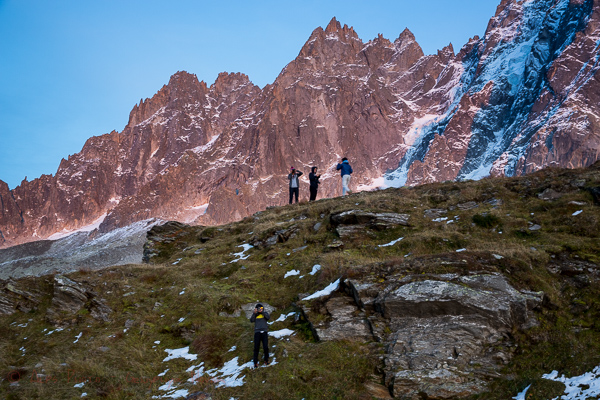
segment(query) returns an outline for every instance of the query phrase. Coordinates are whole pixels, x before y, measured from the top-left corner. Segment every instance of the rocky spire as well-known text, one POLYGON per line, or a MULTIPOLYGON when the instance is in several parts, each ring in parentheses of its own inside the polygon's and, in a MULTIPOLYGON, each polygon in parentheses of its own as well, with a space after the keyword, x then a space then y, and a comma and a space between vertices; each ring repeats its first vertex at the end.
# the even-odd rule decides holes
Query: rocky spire
POLYGON ((357 34, 352 27, 348 27, 345 23, 343 27, 342 27, 340 22, 334 16, 327 26, 325 30, 326 33, 337 33, 342 38, 350 39, 351 38, 355 39, 359 39, 357 34))
POLYGON ((139 104, 134 106, 130 114, 128 126, 134 126, 145 120, 151 116, 162 107, 166 106, 170 102, 179 99, 186 101, 193 101, 202 97, 208 92, 207 84, 203 81, 199 81, 195 74, 191 74, 185 71, 179 71, 170 77, 169 83, 165 85, 150 99, 140 100, 139 104))

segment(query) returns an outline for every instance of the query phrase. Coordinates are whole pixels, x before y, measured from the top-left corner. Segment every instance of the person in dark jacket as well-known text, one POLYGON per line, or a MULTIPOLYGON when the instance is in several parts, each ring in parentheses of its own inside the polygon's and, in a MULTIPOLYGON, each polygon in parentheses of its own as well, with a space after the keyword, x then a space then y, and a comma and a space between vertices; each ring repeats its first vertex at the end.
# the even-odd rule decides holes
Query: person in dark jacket
POLYGON ((299 191, 299 178, 303 173, 297 170, 292 166, 290 174, 288 174, 289 186, 289 204, 292 204, 292 199, 295 194, 295 202, 298 203, 299 191))
POLYGON ((310 197, 309 201, 313 201, 316 200, 317 193, 318 189, 318 185, 320 184, 319 179, 321 175, 317 175, 317 166, 312 166, 310 174, 309 172, 310 190, 310 197))
POLYGON ((250 318, 250 322, 255 323, 254 334, 254 353, 253 360, 255 369, 258 367, 258 359, 260 343, 262 343, 263 347, 265 365, 269 365, 268 334, 268 326, 267 322, 270 318, 269 313, 264 308, 262 304, 257 303, 250 318))
POLYGON ((342 195, 344 195, 348 192, 349 193, 353 193, 349 188, 350 181, 353 171, 346 157, 344 157, 341 162, 337 165, 336 170, 341 170, 342 184, 342 195))

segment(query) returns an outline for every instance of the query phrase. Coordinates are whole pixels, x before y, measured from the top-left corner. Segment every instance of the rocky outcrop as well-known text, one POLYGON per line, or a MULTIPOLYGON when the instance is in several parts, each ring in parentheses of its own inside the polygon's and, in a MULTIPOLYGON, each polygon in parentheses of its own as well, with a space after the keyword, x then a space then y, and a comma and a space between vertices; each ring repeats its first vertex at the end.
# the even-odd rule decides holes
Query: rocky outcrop
MULTIPOLYGON (((404 275, 401 267, 378 271, 377 277, 369 273, 341 281, 339 290, 329 296, 299 303, 310 321, 321 321, 312 325, 319 340, 338 340, 375 341, 384 344, 383 366, 385 383, 394 397, 410 399, 430 398, 443 399, 464 398, 487 390, 487 382, 498 374, 499 369, 510 360, 515 349, 510 341, 514 330, 526 330, 536 325, 537 321, 533 310, 541 305, 544 294, 516 290, 502 274, 485 272, 464 274, 455 273, 443 275, 404 275)), ((368 267, 360 270, 371 272, 368 267)))
MULTIPOLYGON (((319 197, 340 195, 339 177, 334 168, 340 157, 347 156, 354 168, 353 189, 372 188, 383 176, 391 187, 457 179, 475 179, 490 175, 520 175, 548 166, 585 167, 600 158, 597 79, 600 30, 600 6, 596 1, 543 0, 528 2, 502 1, 482 38, 474 37, 455 54, 452 44, 432 55, 425 55, 409 29, 392 42, 380 36, 364 43, 354 29, 334 19, 324 28, 315 29, 295 59, 288 64, 273 83, 260 90, 243 74, 222 73, 210 87, 192 74, 178 71, 152 98, 142 100, 132 110, 125 129, 89 139, 80 152, 61 162, 55 176, 45 175, 11 190, 0 182, 0 247, 46 238, 58 232, 74 231, 97 223, 102 233, 150 218, 205 225, 227 223, 272 206, 287 204, 287 172, 291 164, 306 172, 315 164, 322 173, 319 197)), ((301 181, 300 197, 306 198, 308 188, 306 174, 301 181)))
POLYGON ((295 224, 285 228, 266 232, 259 236, 253 236, 250 240, 250 244, 260 249, 265 248, 271 247, 278 243, 284 243, 290 239, 294 237, 300 228, 295 224))
POLYGON ((51 323, 58 326, 67 325, 78 321, 78 313, 85 309, 95 319, 101 321, 109 321, 109 317, 112 311, 98 295, 92 289, 81 283, 77 282, 62 275, 55 275, 53 285, 53 293, 51 305, 47 310, 46 318, 51 323))
POLYGON ((381 230, 393 228, 399 226, 409 226, 408 219, 409 221, 410 214, 386 213, 382 212, 378 213, 359 210, 352 210, 331 214, 330 220, 339 236, 343 238, 355 237, 357 233, 364 232, 369 229, 376 230, 381 230))
POLYGON ((10 315, 18 311, 25 312, 29 312, 36 309, 43 299, 42 293, 38 290, 28 287, 24 287, 25 281, 17 281, 10 279, 6 281, 0 280, 0 315, 10 315))
POLYGON ((187 235, 188 233, 186 229, 189 226, 176 221, 170 221, 163 224, 153 226, 146 234, 146 241, 143 250, 143 262, 148 263, 151 258, 165 256, 164 252, 166 247, 175 240, 180 237, 187 235))

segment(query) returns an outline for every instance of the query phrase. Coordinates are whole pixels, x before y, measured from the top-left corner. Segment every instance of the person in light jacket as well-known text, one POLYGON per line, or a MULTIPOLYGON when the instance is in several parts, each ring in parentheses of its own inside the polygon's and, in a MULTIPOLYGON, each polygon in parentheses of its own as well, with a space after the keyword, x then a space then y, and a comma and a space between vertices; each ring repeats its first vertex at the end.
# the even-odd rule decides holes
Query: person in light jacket
POLYGON ((267 322, 270 318, 269 313, 264 308, 262 304, 257 303, 250 318, 250 322, 255 323, 254 334, 254 353, 253 357, 254 367, 258 368, 258 357, 260 345, 262 342, 263 348, 265 365, 269 365, 268 334, 269 327, 267 322))
POLYGON ((318 185, 320 184, 319 179, 321 175, 317 175, 317 168, 318 167, 314 166, 311 169, 311 173, 309 173, 310 189, 310 197, 309 201, 313 201, 316 200, 317 193, 318 189, 318 185))
POLYGON ((303 173, 297 170, 292 166, 290 174, 288 174, 289 186, 289 204, 292 204, 293 197, 295 196, 295 202, 298 203, 299 191, 299 178, 303 173))
POLYGON ((350 181, 351 179, 351 175, 353 172, 352 168, 349 163, 347 158, 345 156, 337 166, 335 170, 341 170, 342 186, 342 195, 346 195, 346 193, 353 193, 349 188, 350 181))

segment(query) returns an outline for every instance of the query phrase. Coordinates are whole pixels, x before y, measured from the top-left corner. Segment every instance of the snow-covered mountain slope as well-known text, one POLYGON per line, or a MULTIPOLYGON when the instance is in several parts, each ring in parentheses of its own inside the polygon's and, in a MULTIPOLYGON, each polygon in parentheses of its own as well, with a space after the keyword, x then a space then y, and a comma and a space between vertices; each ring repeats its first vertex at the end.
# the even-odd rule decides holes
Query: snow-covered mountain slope
POLYGON ((177 72, 156 95, 135 105, 124 130, 89 139, 81 152, 62 161, 55 176, 46 175, 11 190, 0 180, 0 246, 5 247, 89 226, 106 214, 99 228, 101 233, 151 218, 206 224, 229 223, 270 206, 287 204, 287 175, 291 165, 304 172, 299 196, 308 197, 307 177, 311 166, 318 166, 322 174, 319 198, 341 195, 340 179, 335 168, 341 157, 348 156, 354 169, 353 188, 410 185, 435 181, 480 178, 487 175, 521 175, 547 166, 584 167, 600 158, 598 58, 600 38, 600 5, 592 0, 502 0, 483 38, 474 37, 455 54, 452 44, 432 55, 425 55, 410 31, 406 30, 393 42, 380 36, 364 44, 355 31, 333 19, 325 29, 317 28, 292 62, 287 65, 273 83, 261 89, 251 83, 245 75, 222 73, 211 87, 187 72, 177 72))
POLYGON ((131 225, 116 229, 108 233, 101 234, 96 230, 89 231, 85 230, 79 231, 54 240, 37 241, 16 246, 6 249, 0 249, 0 279, 17 278, 28 276, 38 276, 53 273, 67 273, 82 269, 93 270, 100 269, 116 265, 122 265, 142 262, 143 248, 146 241, 146 234, 154 225, 165 222, 158 220, 152 219, 137 222, 131 225))
POLYGON ((402 160, 401 168, 389 176, 399 182, 412 184, 449 179, 475 179, 490 175, 518 175, 549 166, 580 167, 593 163, 600 155, 600 133, 598 129, 598 83, 597 78, 600 36, 598 7, 592 0, 580 1, 558 0, 532 0, 520 2, 503 1, 489 24, 484 38, 477 40, 462 58, 457 58, 462 64, 462 73, 454 101, 446 111, 443 118, 424 127, 415 149, 402 160))

